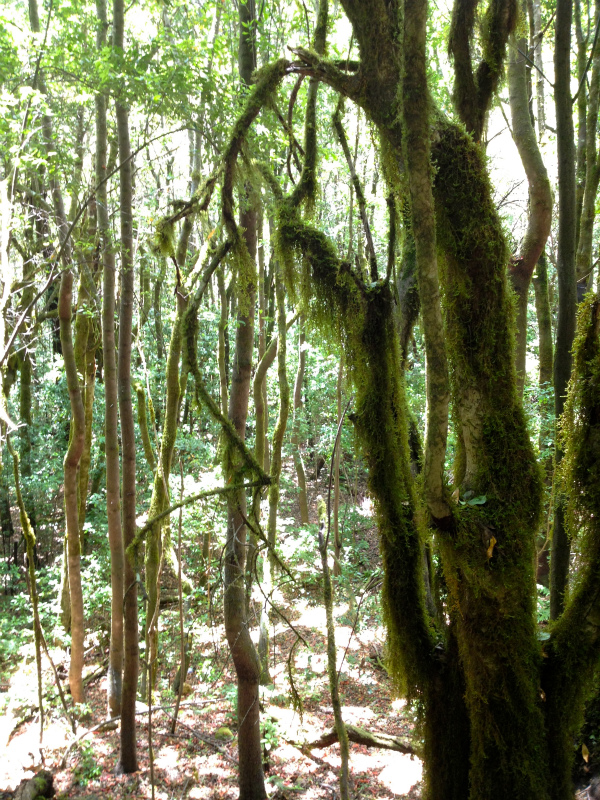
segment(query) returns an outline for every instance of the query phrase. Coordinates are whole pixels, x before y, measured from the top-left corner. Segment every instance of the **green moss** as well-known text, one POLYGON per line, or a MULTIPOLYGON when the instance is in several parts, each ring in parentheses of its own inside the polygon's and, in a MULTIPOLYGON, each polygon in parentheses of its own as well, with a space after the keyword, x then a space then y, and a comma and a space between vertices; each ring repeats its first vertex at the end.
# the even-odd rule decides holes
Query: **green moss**
POLYGON ((176 247, 174 227, 172 221, 168 218, 164 218, 159 221, 156 226, 152 248, 155 253, 159 253, 166 257, 175 257, 176 247))
POLYGON ((556 788, 553 797, 564 799, 571 790, 572 743, 583 720, 584 704, 594 684, 593 675, 600 662, 600 602, 598 589, 600 579, 600 302, 590 295, 579 308, 578 331, 574 346, 574 371, 570 385, 560 434, 565 451, 561 466, 561 481, 564 490, 569 492, 568 519, 571 535, 576 538, 579 554, 577 575, 570 589, 568 602, 563 614, 554 625, 545 663, 544 686, 548 699, 546 711, 546 726, 552 762, 555 766, 556 788))
POLYGON ((461 490, 486 499, 479 505, 456 508, 453 535, 440 537, 450 614, 454 620, 465 685, 465 696, 471 724, 470 798, 547 798, 546 774, 540 767, 544 752, 542 704, 539 689, 541 654, 535 627, 534 541, 541 503, 542 484, 516 388, 514 367, 513 303, 506 279, 507 252, 500 221, 493 203, 482 151, 460 127, 439 121, 439 138, 434 148, 436 167, 435 187, 448 349, 454 412, 462 439, 459 468, 463 475, 461 490))
POLYGON ((355 409, 352 417, 369 465, 369 488, 375 504, 384 566, 383 600, 388 630, 389 667, 401 690, 410 696, 417 696, 427 677, 435 641, 425 610, 423 576, 421 567, 422 547, 421 534, 416 518, 416 504, 410 472, 407 414, 399 348, 393 318, 393 294, 387 282, 382 281, 366 286, 347 264, 339 260, 334 247, 324 234, 303 222, 291 204, 285 203, 280 207, 277 246, 294 297, 303 299, 313 323, 328 335, 343 343, 350 378, 356 390, 355 409))

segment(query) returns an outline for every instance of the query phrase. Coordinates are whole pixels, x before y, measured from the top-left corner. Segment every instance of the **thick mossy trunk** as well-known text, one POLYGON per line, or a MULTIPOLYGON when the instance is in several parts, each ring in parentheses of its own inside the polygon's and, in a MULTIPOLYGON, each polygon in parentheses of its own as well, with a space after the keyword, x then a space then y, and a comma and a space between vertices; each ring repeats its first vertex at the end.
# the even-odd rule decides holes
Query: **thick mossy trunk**
POLYGON ((546 728, 552 772, 551 800, 566 800, 572 796, 571 773, 574 752, 573 742, 583 718, 583 705, 594 685, 593 676, 600 658, 600 601, 598 591, 600 573, 600 300, 590 298, 579 308, 578 333, 574 347, 574 373, 569 389, 563 424, 563 440, 565 455, 562 464, 562 482, 572 488, 567 514, 571 536, 576 537, 579 560, 578 578, 571 588, 566 609, 555 625, 546 648, 542 684, 546 698, 545 710, 546 728))
POLYGON ((516 389, 513 355, 512 312, 505 276, 507 253, 499 219, 494 208, 482 153, 462 131, 451 125, 440 125, 434 156, 437 168, 435 190, 438 207, 438 231, 444 256, 444 285, 448 347, 455 407, 463 432, 465 472, 461 493, 472 492, 481 504, 464 506, 454 514, 454 530, 441 538, 444 568, 464 676, 471 729, 470 797, 474 800, 485 798, 547 798, 547 775, 539 683, 541 655, 535 629, 534 536, 540 509, 541 482, 516 389))

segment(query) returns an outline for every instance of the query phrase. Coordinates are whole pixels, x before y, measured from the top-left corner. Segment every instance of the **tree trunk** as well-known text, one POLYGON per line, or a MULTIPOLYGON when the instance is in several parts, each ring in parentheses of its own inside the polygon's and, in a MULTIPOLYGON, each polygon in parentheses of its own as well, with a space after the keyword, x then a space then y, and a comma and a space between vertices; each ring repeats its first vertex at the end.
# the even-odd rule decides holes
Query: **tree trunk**
MULTIPOLYGON (((527 177, 529 189, 529 205, 528 226, 519 256, 511 260, 509 270, 512 286, 517 296, 517 323, 515 360, 518 391, 522 395, 526 372, 527 310, 530 281, 549 234, 552 214, 552 196, 550 184, 537 142, 530 112, 526 67, 527 37, 512 37, 508 71, 508 78, 513 137, 527 177)), ((526 18, 525 2, 521 2, 522 19, 526 18)))
MULTIPOLYGON (((575 258, 576 254, 576 193, 574 136, 570 85, 571 75, 570 64, 572 12, 573 0, 557 0, 555 26, 555 92, 558 162, 558 203, 559 209, 557 267, 558 293, 558 315, 553 375, 555 402, 555 417, 558 422, 562 413, 571 372, 571 352, 575 330, 576 288, 575 258)), ((551 560, 551 590, 550 611, 552 619, 557 619, 564 607, 570 556, 570 544, 566 531, 564 515, 564 497, 559 490, 555 495, 554 520, 551 560)), ((555 446, 555 469, 559 466, 563 455, 561 445, 557 442, 555 446)))
MULTIPOLYGON (((113 244, 111 240, 106 181, 107 169, 107 137, 106 98, 104 94, 98 93, 95 98, 96 112, 96 182, 98 187, 96 195, 99 237, 103 272, 102 344, 104 372, 105 404, 104 428, 105 436, 106 484, 106 503, 111 569, 111 623, 109 659, 107 681, 107 702, 109 719, 121 713, 123 651, 124 556, 121 517, 119 446, 118 439, 118 398, 116 352, 114 319, 115 315, 115 260, 113 244)), ((100 51, 105 45, 108 26, 106 0, 97 0, 96 5, 98 21, 97 47, 100 51)))
POLYGON ((94 254, 96 231, 96 202, 89 204, 88 210, 89 216, 86 237, 85 250, 82 254, 82 267, 79 279, 76 317, 75 322, 75 338, 74 347, 78 373, 83 376, 83 400, 85 419, 84 447, 79 467, 78 480, 79 532, 82 552, 84 549, 84 526, 87 506, 89 475, 91 460, 93 409, 96 371, 96 322, 93 317, 92 294, 96 271, 94 254))
POLYGON ((269 508, 267 534, 270 550, 266 555, 263 562, 263 591, 266 599, 263 604, 260 623, 260 635, 258 649, 261 666, 261 684, 270 683, 269 670, 269 620, 275 562, 272 553, 276 549, 277 527, 277 516, 279 504, 280 482, 282 467, 282 450, 289 412, 289 386, 287 378, 287 326, 285 304, 285 293, 282 274, 279 267, 276 275, 277 319, 278 334, 277 347, 279 397, 279 411, 273 437, 269 493, 269 508))
MULTIPOLYGON (((600 84, 600 49, 596 44, 589 81, 589 96, 587 102, 587 116, 585 122, 586 127, 585 176, 583 187, 581 209, 578 228, 579 232, 576 257, 577 298, 580 302, 592 284, 592 249, 596 198, 600 176, 600 165, 598 158, 596 135, 598 120, 600 84)), ((594 29, 597 28, 600 12, 600 3, 596 2, 594 29)), ((585 96, 585 86, 580 89, 580 95, 585 96)))
MULTIPOLYGON (((246 614, 245 590, 246 500, 244 489, 228 495, 227 534, 224 559, 224 620, 226 634, 233 660, 238 684, 237 709, 240 800, 263 800, 266 796, 262 761, 258 688, 260 673, 259 660, 250 636, 246 614)), ((244 231, 237 245, 246 275, 238 285, 244 284, 244 291, 237 296, 237 322, 229 404, 229 417, 240 439, 244 441, 251 381, 256 283, 257 212, 247 205, 251 199, 247 196, 241 200, 245 207, 240 214, 240 226, 244 231)), ((239 5, 240 38, 239 43, 239 65, 242 84, 248 88, 256 65, 256 20, 254 0, 239 5)), ((230 446, 225 453, 225 477, 228 484, 244 482, 239 464, 230 446)))
POLYGON ((309 524, 308 498, 306 484, 306 474, 301 450, 302 440, 300 429, 300 417, 303 409, 302 394, 302 388, 306 364, 306 351, 305 346, 306 338, 303 318, 301 316, 298 322, 298 363, 294 385, 293 406, 293 422, 291 439, 294 463, 297 478, 300 513, 300 520, 303 525, 309 524))
MULTIPOLYGON (((124 551, 133 542, 136 531, 136 453, 131 378, 132 326, 134 295, 134 286, 132 212, 133 193, 132 188, 132 169, 129 133, 128 111, 122 102, 116 102, 116 111, 119 152, 121 248, 121 296, 119 316, 118 383, 118 398, 121 423, 122 458, 122 525, 124 551)), ((120 773, 132 773, 138 770, 135 716, 139 663, 137 589, 137 575, 131 557, 125 556, 124 561, 124 662, 121 706, 120 757, 117 769, 120 773)), ((113 43, 117 54, 124 49, 124 0, 113 0, 113 43)))
MULTIPOLYGON (((342 554, 342 541, 339 523, 340 487, 340 460, 342 447, 341 438, 335 450, 332 467, 333 469, 333 487, 334 491, 333 504, 333 530, 334 554, 333 575, 337 577, 342 574, 341 564, 342 554)), ((337 421, 340 422, 342 418, 342 393, 344 377, 344 359, 341 355, 338 370, 336 391, 337 411, 337 421)))
POLYGON ((85 414, 75 359, 71 326, 73 280, 72 270, 68 269, 63 272, 59 300, 59 314, 61 342, 71 406, 71 431, 68 450, 64 462, 64 495, 68 557, 68 567, 71 615, 71 656, 69 672, 69 683, 74 703, 84 703, 83 679, 84 627, 83 599, 80 568, 80 542, 78 518, 78 491, 77 472, 85 441, 85 414))

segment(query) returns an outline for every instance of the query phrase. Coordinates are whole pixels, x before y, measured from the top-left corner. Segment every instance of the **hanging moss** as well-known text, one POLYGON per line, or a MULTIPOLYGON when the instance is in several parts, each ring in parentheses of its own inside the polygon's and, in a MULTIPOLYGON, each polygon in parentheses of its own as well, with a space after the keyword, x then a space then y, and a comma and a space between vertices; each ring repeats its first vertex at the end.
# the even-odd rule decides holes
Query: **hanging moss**
POLYGON ((303 222, 291 204, 285 203, 280 207, 277 245, 290 289, 297 298, 303 298, 314 324, 327 334, 342 342, 347 360, 349 376, 356 389, 354 422, 369 465, 369 487, 376 509, 384 568, 383 604, 388 628, 388 651, 391 671, 402 690, 411 697, 417 695, 429 672, 431 655, 436 640, 427 619, 421 563, 421 535, 416 519, 409 457, 407 414, 398 342, 393 321, 393 298, 389 283, 382 281, 366 286, 347 264, 340 261, 332 244, 324 234, 303 222), (298 272, 294 266, 297 260, 303 266, 298 272))
POLYGON ((153 241, 151 247, 156 254, 160 254, 168 258, 175 256, 175 247, 176 249, 174 226, 173 222, 168 218, 164 218, 159 221, 156 226, 153 241))

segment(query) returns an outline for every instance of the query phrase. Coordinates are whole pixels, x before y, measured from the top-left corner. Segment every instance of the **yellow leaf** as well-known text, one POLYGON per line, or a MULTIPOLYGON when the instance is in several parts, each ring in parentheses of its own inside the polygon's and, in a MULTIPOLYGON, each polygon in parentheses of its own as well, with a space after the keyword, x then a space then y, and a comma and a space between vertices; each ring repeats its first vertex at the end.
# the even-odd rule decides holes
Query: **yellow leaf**
POLYGON ((212 238, 216 231, 216 228, 215 228, 208 234, 207 239, 208 240, 210 240, 212 238))
POLYGON ((492 536, 489 541, 489 545, 487 549, 487 558, 489 559, 492 557, 495 544, 496 544, 497 540, 492 536))
POLYGON ((585 762, 588 763, 589 759, 589 751, 585 743, 583 743, 581 748, 582 756, 585 762))

